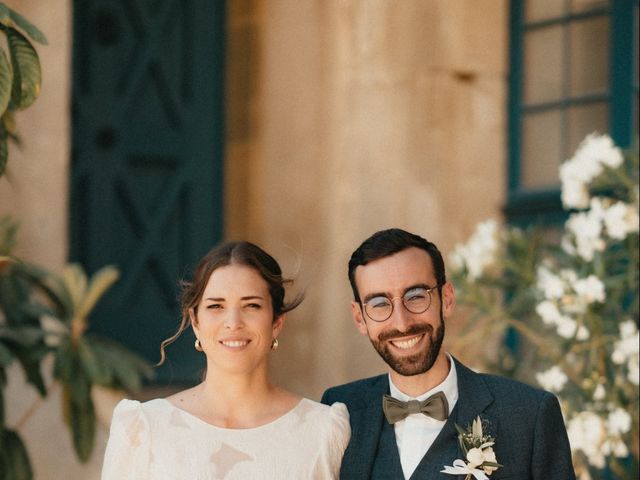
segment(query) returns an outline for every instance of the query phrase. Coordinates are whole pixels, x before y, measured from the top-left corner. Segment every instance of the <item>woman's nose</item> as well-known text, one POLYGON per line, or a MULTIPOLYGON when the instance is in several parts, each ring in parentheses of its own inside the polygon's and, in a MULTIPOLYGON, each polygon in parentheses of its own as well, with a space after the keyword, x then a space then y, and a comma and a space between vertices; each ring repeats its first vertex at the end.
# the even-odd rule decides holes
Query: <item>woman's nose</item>
POLYGON ((227 310, 227 315, 225 316, 224 325, 227 328, 233 330, 241 328, 244 324, 241 311, 239 309, 231 308, 227 310))

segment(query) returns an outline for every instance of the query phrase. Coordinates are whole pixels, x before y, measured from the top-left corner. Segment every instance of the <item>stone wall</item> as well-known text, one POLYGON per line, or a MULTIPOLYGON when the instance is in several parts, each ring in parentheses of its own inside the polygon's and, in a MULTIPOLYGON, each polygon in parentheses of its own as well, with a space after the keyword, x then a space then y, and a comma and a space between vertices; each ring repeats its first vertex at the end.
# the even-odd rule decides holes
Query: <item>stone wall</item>
MULTIPOLYGON (((350 320, 350 292, 345 269, 350 254, 364 238, 379 229, 398 226, 420 233, 438 244, 446 254, 457 241, 465 239, 480 219, 498 216, 505 189, 507 3, 503 1, 389 1, 385 0, 292 2, 285 1, 245 2, 242 18, 251 18, 253 36, 245 45, 260 62, 252 70, 261 82, 243 81, 253 89, 246 94, 247 129, 252 134, 241 143, 232 137, 228 142, 228 171, 241 172, 227 191, 238 192, 238 182, 251 192, 227 210, 228 231, 235 236, 257 240, 280 259, 308 295, 300 309, 292 312, 272 369, 275 378, 296 391, 316 397, 329 385, 378 372, 384 368, 366 340, 358 335, 350 320)), ((231 86, 241 81, 230 77, 231 86)))

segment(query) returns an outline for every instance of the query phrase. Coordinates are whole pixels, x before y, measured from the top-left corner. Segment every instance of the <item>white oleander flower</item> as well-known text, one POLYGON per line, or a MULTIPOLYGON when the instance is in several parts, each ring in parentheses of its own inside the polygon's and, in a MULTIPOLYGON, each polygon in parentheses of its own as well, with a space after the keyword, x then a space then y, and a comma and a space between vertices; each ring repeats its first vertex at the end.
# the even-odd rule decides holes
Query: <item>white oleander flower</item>
POLYGON ((583 209, 588 207, 589 201, 589 193, 585 183, 577 179, 571 178, 565 180, 562 186, 561 199, 565 208, 583 209))
POLYGON ((571 214, 565 225, 566 230, 573 235, 577 254, 586 261, 592 261, 595 251, 603 251, 605 247, 605 243, 602 237, 602 221, 598 211, 588 210, 590 211, 571 214))
POLYGON ((576 335, 577 325, 576 321, 570 318, 565 316, 561 316, 557 324, 557 333, 562 337, 567 339, 571 339, 576 335))
POLYGON ((562 298, 565 293, 565 282, 560 277, 556 275, 544 266, 539 266, 537 270, 537 288, 543 292, 544 298, 549 300, 562 298))
POLYGON ((631 233, 639 232, 640 224, 640 218, 638 214, 638 210, 632 206, 621 202, 617 202, 605 209, 603 221, 608 235, 613 239, 622 240, 626 238, 631 233))
POLYGON ((628 412, 619 407, 613 411, 609 413, 607 420, 607 428, 610 436, 615 436, 629 432, 631 428, 631 424, 632 420, 628 412))
POLYGON ((479 224, 470 238, 469 243, 457 245, 452 253, 450 258, 454 270, 461 270, 466 267, 469 280, 475 280, 482 276, 486 268, 495 262, 495 258, 498 247, 497 224, 495 220, 489 220, 479 224))
POLYGON ((558 324, 562 315, 560 313, 555 303, 548 300, 546 300, 536 305, 536 313, 540 316, 544 323, 554 325, 558 324))
POLYGON ((587 136, 577 149, 573 157, 561 165, 559 174, 562 186, 562 201, 565 208, 575 208, 582 209, 587 207, 589 202, 588 185, 592 180, 602 172, 604 166, 616 168, 622 164, 623 158, 621 151, 613 143, 610 137, 606 135, 591 134, 587 136))
POLYGON ((590 465, 600 468, 604 468, 605 464, 605 456, 601 448, 605 437, 605 427, 602 419, 597 415, 590 411, 584 411, 577 414, 570 419, 567 426, 567 432, 569 439, 571 450, 582 450, 586 456, 590 465))
POLYGON ((593 132, 584 139, 579 148, 588 153, 588 154, 593 160, 598 162, 611 168, 617 168, 622 164, 624 159, 621 150, 615 146, 613 140, 607 135, 599 135, 593 132))
POLYGON ((602 384, 598 384, 595 390, 594 389, 593 398, 594 400, 599 401, 604 400, 606 396, 606 391, 603 385, 602 384))
POLYGON ((568 379, 567 375, 557 366, 553 366, 546 371, 542 372, 536 374, 536 379, 539 385, 546 390, 553 392, 559 392, 562 390, 568 379))
POLYGON ((574 291, 580 296, 580 300, 588 304, 596 302, 603 303, 606 299, 604 283, 595 275, 591 275, 585 278, 579 279, 573 284, 574 291))
POLYGON ((619 324, 620 340, 615 342, 612 354, 612 361, 617 364, 622 364, 632 359, 636 359, 640 353, 640 333, 634 320, 627 320, 619 324))

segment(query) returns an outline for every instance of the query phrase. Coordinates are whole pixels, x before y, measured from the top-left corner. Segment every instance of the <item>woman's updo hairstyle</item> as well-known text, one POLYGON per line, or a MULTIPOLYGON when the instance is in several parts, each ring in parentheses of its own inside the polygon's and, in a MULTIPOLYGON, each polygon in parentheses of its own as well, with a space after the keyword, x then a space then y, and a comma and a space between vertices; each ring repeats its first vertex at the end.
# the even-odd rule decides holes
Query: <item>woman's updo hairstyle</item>
POLYGON ((212 273, 218 268, 231 265, 241 265, 254 268, 267 283, 272 303, 274 320, 281 315, 294 309, 303 301, 304 294, 299 294, 291 301, 285 304, 285 285, 293 283, 293 280, 283 278, 281 269, 277 261, 270 255, 255 244, 244 241, 224 242, 213 248, 201 259, 196 268, 191 281, 182 281, 180 298, 181 312, 181 321, 177 330, 173 335, 162 342, 160 347, 161 359, 157 365, 161 365, 165 360, 165 348, 176 340, 190 325, 189 310, 193 309, 197 314, 197 308, 201 300, 206 286, 212 273))

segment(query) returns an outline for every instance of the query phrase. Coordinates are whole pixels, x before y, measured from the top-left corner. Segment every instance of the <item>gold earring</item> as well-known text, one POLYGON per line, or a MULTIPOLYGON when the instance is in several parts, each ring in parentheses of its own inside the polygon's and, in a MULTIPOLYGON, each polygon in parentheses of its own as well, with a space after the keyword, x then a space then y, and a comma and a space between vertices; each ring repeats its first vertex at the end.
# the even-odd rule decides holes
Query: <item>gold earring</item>
POLYGON ((274 338, 271 345, 271 350, 277 350, 278 346, 279 346, 279 342, 277 338, 274 338))
POLYGON ((197 351, 202 352, 203 350, 200 340, 196 338, 194 345, 194 347, 197 351))

